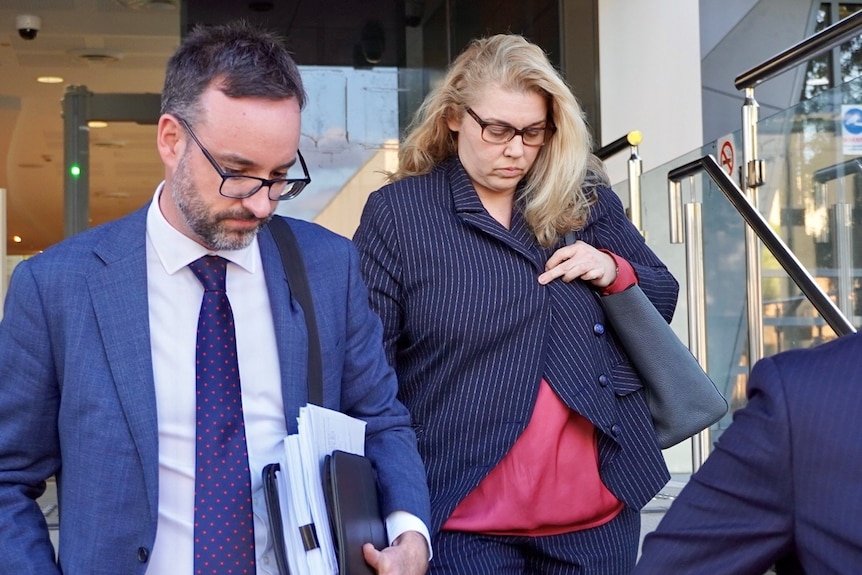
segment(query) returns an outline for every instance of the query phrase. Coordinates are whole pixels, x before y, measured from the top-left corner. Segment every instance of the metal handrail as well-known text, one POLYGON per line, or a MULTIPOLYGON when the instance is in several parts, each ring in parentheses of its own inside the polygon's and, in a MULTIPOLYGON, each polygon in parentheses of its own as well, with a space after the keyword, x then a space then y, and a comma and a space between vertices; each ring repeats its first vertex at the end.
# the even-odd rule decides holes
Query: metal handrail
POLYGON ((817 283, 782 240, 772 229, 768 223, 733 180, 721 167, 712 155, 708 155, 672 170, 668 175, 668 181, 677 182, 702 170, 706 172, 729 200, 759 238, 821 315, 830 327, 840 336, 856 333, 856 329, 817 283))
POLYGON ((814 183, 821 184, 837 179, 853 174, 858 174, 862 173, 862 157, 857 157, 834 165, 819 169, 813 173, 812 178, 814 183))
POLYGON ((638 146, 642 139, 641 132, 634 130, 593 152, 597 158, 603 161, 628 147, 631 152, 627 163, 629 195, 629 209, 628 216, 632 223, 643 236, 644 234, 642 223, 642 210, 640 180, 642 173, 642 161, 638 153, 638 146))
POLYGON ((642 140, 642 135, 640 131, 635 130, 629 132, 623 136, 604 146, 595 151, 594 154, 603 161, 627 148, 625 147, 634 146, 638 146, 642 140))
POLYGON ((862 11, 857 11, 832 25, 787 49, 736 77, 734 86, 739 90, 750 88, 787 70, 819 55, 862 33, 862 11))

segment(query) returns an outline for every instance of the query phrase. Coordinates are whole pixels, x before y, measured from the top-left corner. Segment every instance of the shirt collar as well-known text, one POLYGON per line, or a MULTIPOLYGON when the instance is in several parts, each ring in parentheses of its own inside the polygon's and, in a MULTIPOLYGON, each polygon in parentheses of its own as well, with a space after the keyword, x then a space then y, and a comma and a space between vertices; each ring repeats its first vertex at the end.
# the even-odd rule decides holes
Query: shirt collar
POLYGON ((205 255, 218 255, 236 264, 252 274, 256 271, 256 260, 255 256, 258 249, 258 240, 256 235, 247 247, 236 250, 220 250, 214 252, 206 248, 177 230, 166 220, 159 207, 159 199, 164 187, 164 181, 156 189, 154 196, 147 213, 147 235, 160 262, 167 274, 172 275, 192 262, 205 255))

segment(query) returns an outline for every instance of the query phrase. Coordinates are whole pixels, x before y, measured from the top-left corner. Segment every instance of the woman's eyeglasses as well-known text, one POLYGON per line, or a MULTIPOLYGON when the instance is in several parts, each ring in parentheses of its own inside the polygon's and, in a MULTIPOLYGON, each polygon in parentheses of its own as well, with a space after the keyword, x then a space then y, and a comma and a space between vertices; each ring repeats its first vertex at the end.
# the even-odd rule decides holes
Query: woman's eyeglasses
POLYGON ((524 146, 540 147, 544 145, 556 131, 555 126, 531 127, 521 129, 505 124, 500 124, 487 122, 482 119, 469 107, 465 107, 466 111, 480 126, 482 130, 481 135, 484 142, 495 144, 503 144, 509 142, 516 136, 521 136, 524 146))

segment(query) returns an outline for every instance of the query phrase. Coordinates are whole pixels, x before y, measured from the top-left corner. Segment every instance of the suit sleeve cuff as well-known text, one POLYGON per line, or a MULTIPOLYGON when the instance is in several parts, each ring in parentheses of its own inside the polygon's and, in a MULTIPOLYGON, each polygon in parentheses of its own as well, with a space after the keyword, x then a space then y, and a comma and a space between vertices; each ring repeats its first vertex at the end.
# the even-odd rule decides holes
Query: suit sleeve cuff
POLYGON ((616 264, 617 270, 617 275, 616 279, 602 290, 601 295, 610 295, 621 292, 638 283, 637 275, 632 265, 625 259, 607 250, 599 250, 613 257, 616 264))
POLYGON ((431 545, 429 530, 422 520, 415 516, 405 511, 394 511, 386 517, 385 523, 390 546, 401 534, 410 531, 415 531, 421 534, 425 538, 429 553, 429 561, 433 556, 433 551, 431 545))

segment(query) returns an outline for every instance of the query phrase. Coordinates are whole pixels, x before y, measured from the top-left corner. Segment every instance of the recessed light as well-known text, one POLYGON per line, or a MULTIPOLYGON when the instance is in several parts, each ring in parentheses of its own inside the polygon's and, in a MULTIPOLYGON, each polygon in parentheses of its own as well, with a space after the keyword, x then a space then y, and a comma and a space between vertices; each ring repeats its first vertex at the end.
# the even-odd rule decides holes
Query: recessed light
POLYGON ((15 243, 20 243, 24 240, 20 237, 22 236, 15 235, 12 237, 12 241, 15 243))
POLYGON ((67 51, 72 56, 84 60, 91 63, 106 63, 115 62, 122 59, 124 55, 122 51, 100 48, 82 48, 67 51))
POLYGON ((88 127, 91 128, 106 128, 108 125, 108 123, 104 121, 92 120, 88 122, 88 127))
POLYGON ((36 79, 38 83, 51 84, 58 84, 63 82, 64 78, 57 76, 40 76, 36 79))
POLYGON ((158 10, 165 11, 176 10, 177 6, 177 0, 116 0, 122 5, 128 8, 138 10, 144 9, 149 10, 158 10))

